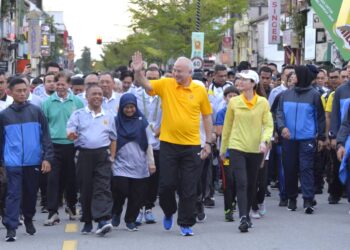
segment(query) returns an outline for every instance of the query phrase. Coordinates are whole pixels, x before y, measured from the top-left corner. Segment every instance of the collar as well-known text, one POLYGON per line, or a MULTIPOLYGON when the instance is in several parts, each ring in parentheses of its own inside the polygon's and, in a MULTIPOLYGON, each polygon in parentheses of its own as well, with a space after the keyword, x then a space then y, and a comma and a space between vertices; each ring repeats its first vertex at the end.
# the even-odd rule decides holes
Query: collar
POLYGON ((113 90, 111 97, 109 99, 105 97, 103 97, 103 99, 105 102, 109 102, 115 99, 116 99, 116 95, 114 91, 113 90))
POLYGON ((78 97, 81 97, 82 99, 86 99, 86 92, 85 91, 83 92, 79 94, 78 93, 78 97))
POLYGON ((227 81, 224 81, 226 82, 221 85, 217 84, 213 79, 212 82, 213 83, 211 83, 213 87, 217 88, 218 90, 219 88, 223 89, 223 88, 227 83, 227 81))
POLYGON ((27 101, 31 101, 33 99, 33 95, 30 91, 27 99, 27 101))
POLYGON ((57 94, 57 92, 54 92, 53 97, 54 100, 62 102, 69 101, 67 100, 72 100, 72 94, 69 92, 67 92, 67 96, 64 98, 59 97, 57 94))
POLYGON ((95 112, 89 109, 88 104, 85 108, 85 110, 86 112, 91 114, 94 119, 100 117, 100 116, 104 116, 105 114, 105 112, 101 106, 101 112, 96 114, 95 112))
POLYGON ((245 94, 241 94, 242 99, 245 104, 246 104, 249 109, 251 109, 256 105, 258 97, 258 96, 254 91, 254 97, 250 101, 246 99, 247 98, 243 95, 245 94))
POLYGON ((189 85, 185 87, 182 85, 176 82, 176 80, 174 79, 176 84, 176 88, 179 89, 189 90, 192 91, 196 84, 192 81, 192 78, 190 78, 190 83, 189 85))

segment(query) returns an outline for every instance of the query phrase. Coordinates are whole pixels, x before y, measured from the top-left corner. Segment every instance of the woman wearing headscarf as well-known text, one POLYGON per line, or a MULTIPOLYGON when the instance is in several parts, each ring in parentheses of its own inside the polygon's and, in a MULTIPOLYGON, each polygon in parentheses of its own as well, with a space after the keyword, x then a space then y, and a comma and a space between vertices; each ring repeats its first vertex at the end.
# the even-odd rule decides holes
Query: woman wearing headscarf
POLYGON ((136 219, 143 201, 144 193, 147 183, 146 181, 149 176, 156 171, 153 155, 152 140, 152 131, 149 126, 147 120, 137 107, 137 99, 133 94, 127 93, 121 97, 119 108, 119 112, 116 117, 117 143, 117 149, 116 158, 113 165, 113 169, 112 190, 114 202, 113 209, 112 225, 115 227, 119 226, 124 203, 126 198, 128 199, 127 207, 124 219, 128 230, 133 231, 137 231, 136 219))
POLYGON ((293 211, 297 210, 298 182, 298 174, 299 172, 303 201, 304 212, 311 215, 314 211, 314 173, 313 168, 316 149, 316 145, 318 145, 318 150, 322 149, 325 138, 325 115, 320 95, 312 86, 311 84, 314 79, 312 72, 305 66, 298 66, 295 68, 296 80, 295 87, 287 90, 281 96, 276 114, 278 131, 282 134, 282 158, 285 175, 286 192, 288 199, 288 210, 293 211))

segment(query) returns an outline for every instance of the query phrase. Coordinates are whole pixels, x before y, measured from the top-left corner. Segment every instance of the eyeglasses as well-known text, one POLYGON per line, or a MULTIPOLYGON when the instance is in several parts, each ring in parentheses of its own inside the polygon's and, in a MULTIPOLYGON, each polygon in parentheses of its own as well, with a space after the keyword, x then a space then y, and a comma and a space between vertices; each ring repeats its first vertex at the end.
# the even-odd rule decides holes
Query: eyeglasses
POLYGON ((332 79, 336 79, 340 77, 338 76, 331 76, 328 78, 332 79))

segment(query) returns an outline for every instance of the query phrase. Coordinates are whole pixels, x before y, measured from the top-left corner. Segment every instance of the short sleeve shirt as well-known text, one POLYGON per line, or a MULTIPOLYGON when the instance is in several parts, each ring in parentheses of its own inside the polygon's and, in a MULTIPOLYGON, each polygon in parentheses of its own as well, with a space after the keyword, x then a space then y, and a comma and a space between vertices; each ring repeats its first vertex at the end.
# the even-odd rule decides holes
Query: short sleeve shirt
POLYGON ((334 97, 334 95, 335 91, 333 91, 329 96, 327 100, 326 106, 325 108, 325 112, 332 112, 332 105, 334 97))
POLYGON ((200 145, 200 115, 212 115, 212 110, 207 93, 205 88, 191 81, 190 86, 184 87, 176 82, 175 78, 163 78, 158 80, 151 80, 150 83, 152 87, 152 91, 149 92, 150 95, 157 95, 161 97, 162 103, 162 118, 160 140, 171 143, 182 145, 200 145))

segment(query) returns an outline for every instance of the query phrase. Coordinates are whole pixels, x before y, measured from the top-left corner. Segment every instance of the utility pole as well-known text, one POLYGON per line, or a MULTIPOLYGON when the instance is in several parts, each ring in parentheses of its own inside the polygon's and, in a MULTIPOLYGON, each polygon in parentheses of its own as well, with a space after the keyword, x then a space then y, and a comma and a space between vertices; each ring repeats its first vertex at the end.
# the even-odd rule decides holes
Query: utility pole
POLYGON ((200 0, 196 0, 196 24, 195 31, 198 32, 200 31, 200 21, 201 23, 200 15, 200 11, 201 5, 200 0))

